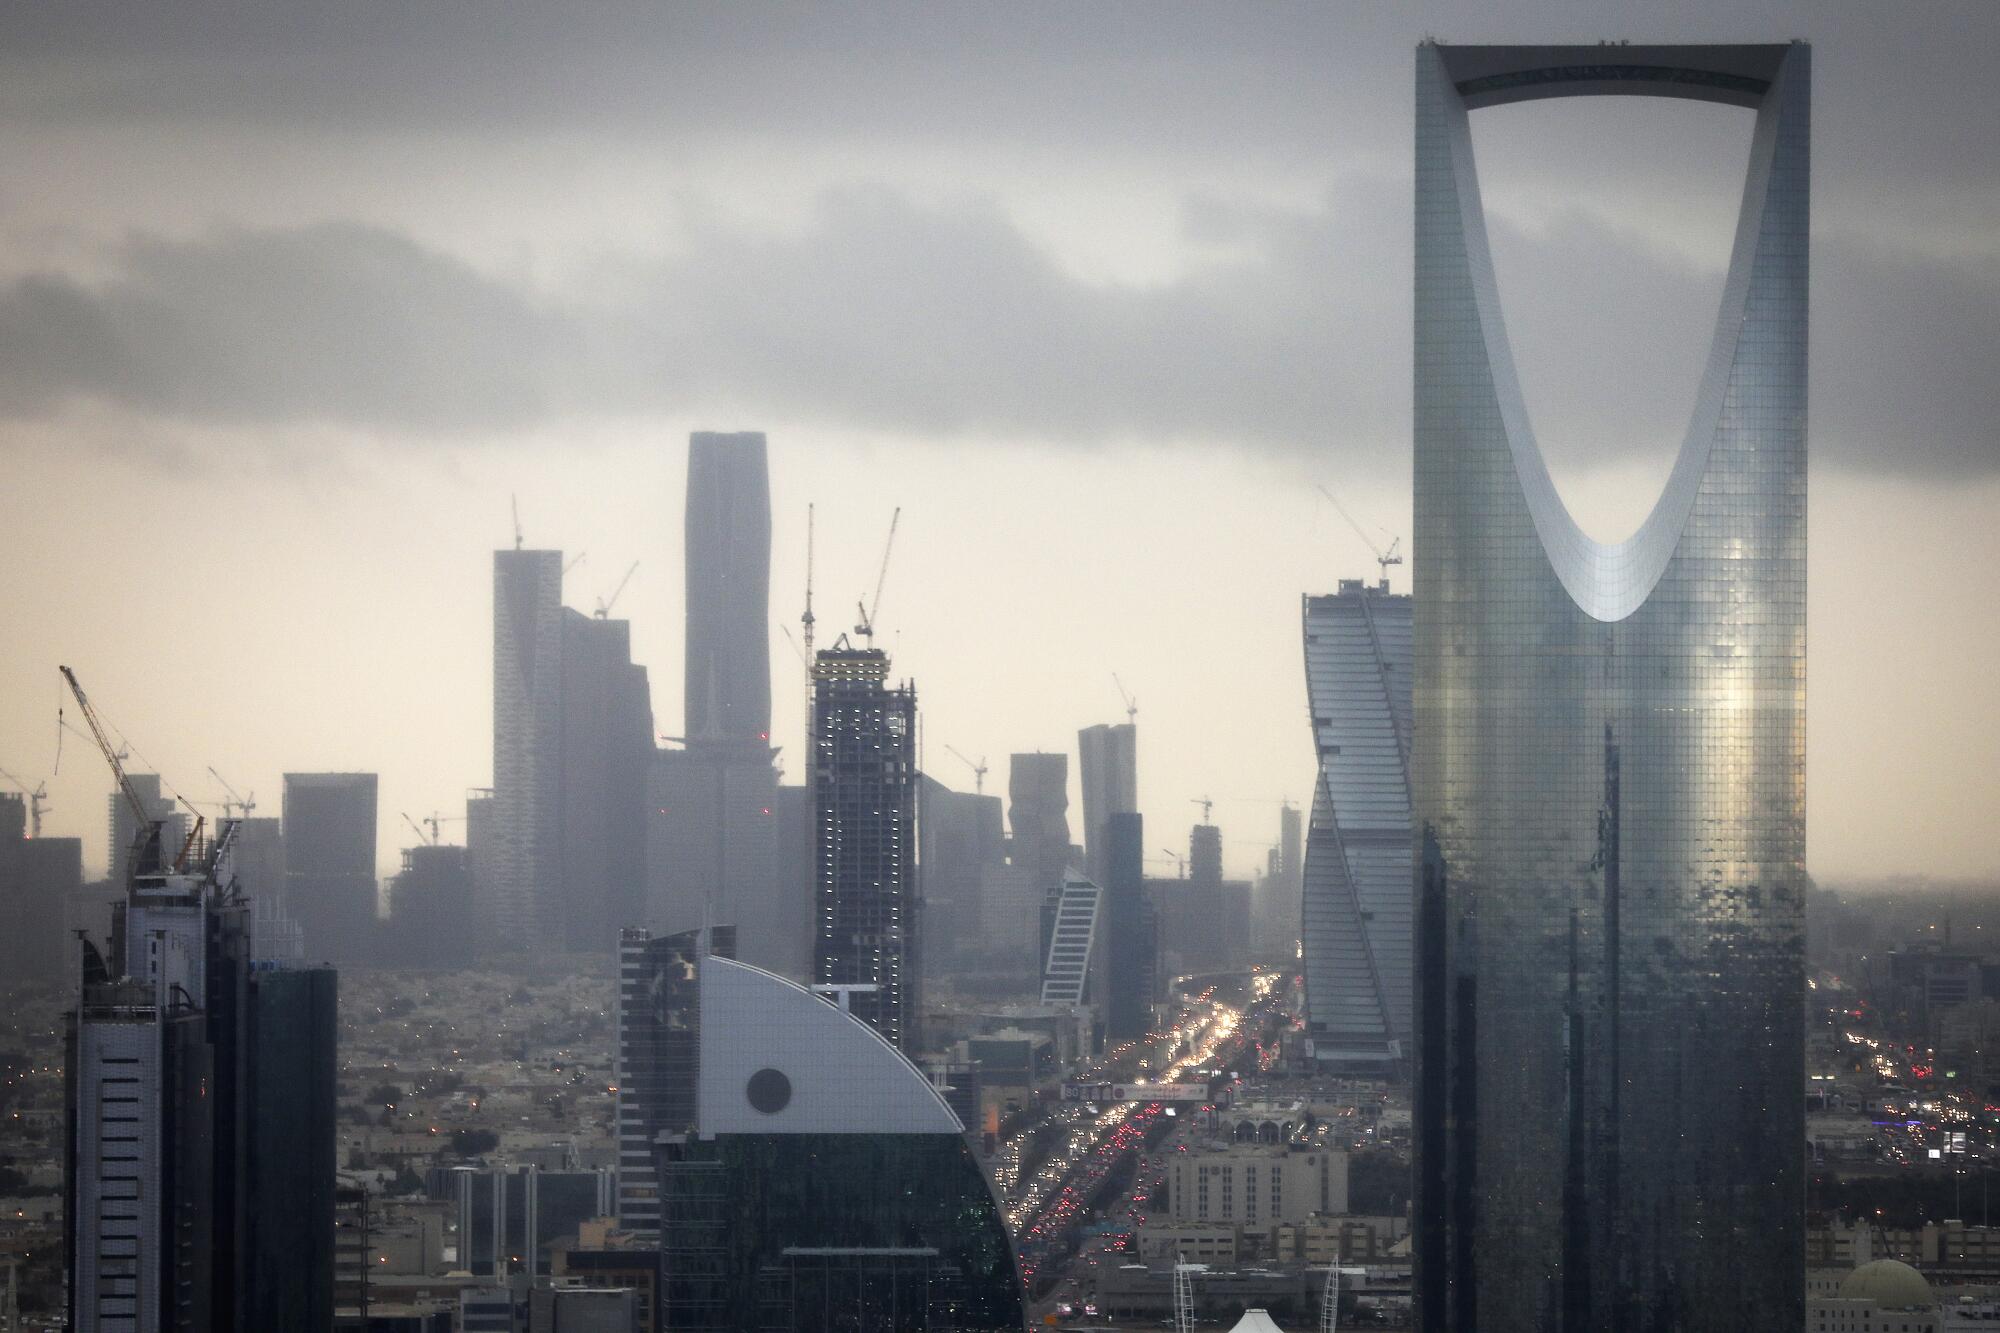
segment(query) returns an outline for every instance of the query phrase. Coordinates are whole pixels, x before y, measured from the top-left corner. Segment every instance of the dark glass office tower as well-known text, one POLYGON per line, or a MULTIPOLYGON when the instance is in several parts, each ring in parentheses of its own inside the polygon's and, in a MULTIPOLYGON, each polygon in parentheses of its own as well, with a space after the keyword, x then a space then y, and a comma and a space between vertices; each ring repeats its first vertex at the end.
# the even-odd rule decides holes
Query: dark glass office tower
POLYGON ((1143 817, 1136 812, 1109 815, 1101 831, 1108 882, 1105 886, 1104 926, 1106 963, 1104 1017, 1107 1043, 1115 1044, 1147 1035, 1152 1026, 1152 1004, 1157 984, 1157 924, 1144 888, 1143 817))
POLYGON ((876 1032, 805 989, 743 963, 709 957, 699 969, 697 1131, 659 1143, 663 1259, 661 1326, 667 1330, 900 1333, 1020 1330, 1025 1316, 1013 1251, 991 1188, 966 1142, 962 1124, 930 1080, 876 1032))
POLYGON ((1803 968, 1809 48, 1769 46, 1418 47, 1416 61, 1414 820, 1417 843, 1417 1310, 1425 1331, 1792 1330, 1803 1327, 1803 968), (1684 445, 1653 511, 1629 539, 1606 545, 1581 532, 1553 486, 1522 404, 1489 251, 1467 116, 1483 107, 1548 97, 1611 94, 1685 97, 1747 108, 1755 119, 1740 218, 1714 337, 1684 445))
POLYGON ((916 1050, 919 1011, 919 888, 917 880, 916 699, 914 685, 887 686, 889 659, 881 650, 841 647, 818 652, 814 665, 815 704, 811 778, 815 807, 816 921, 814 976, 816 984, 857 987, 846 998, 851 1010, 900 1049, 916 1050))
POLYGON ((653 1146, 661 1134, 687 1134, 695 1124, 700 1020, 698 977, 702 958, 711 955, 734 957, 737 935, 732 925, 655 937, 643 928, 628 928, 621 933, 616 1047, 618 1164, 616 1210, 621 1228, 647 1241, 658 1237, 659 1208, 653 1146))
POLYGON ((305 955, 311 959, 356 962, 372 959, 377 943, 377 883, 375 872, 377 801, 377 775, 370 773, 288 773, 284 775, 283 832, 288 906, 302 929, 305 955))
POLYGON ((81 943, 80 991, 65 1032, 69 1325, 80 1333, 165 1329, 245 1333, 273 1329, 327 1330, 332 1324, 336 983, 332 970, 276 967, 255 956, 250 905, 236 890, 229 860, 232 820, 216 843, 196 842, 181 870, 174 870, 154 837, 137 854, 109 941, 81 943))

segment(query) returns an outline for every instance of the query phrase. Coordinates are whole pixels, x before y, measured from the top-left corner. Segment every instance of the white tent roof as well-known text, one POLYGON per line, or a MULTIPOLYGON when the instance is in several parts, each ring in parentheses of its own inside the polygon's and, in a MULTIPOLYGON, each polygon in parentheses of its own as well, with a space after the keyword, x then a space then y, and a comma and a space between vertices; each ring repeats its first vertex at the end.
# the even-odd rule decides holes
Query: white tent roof
POLYGON ((1232 1327, 1231 1333, 1283 1333, 1282 1329, 1275 1323, 1264 1309, 1254 1308, 1245 1311, 1238 1323, 1232 1327))

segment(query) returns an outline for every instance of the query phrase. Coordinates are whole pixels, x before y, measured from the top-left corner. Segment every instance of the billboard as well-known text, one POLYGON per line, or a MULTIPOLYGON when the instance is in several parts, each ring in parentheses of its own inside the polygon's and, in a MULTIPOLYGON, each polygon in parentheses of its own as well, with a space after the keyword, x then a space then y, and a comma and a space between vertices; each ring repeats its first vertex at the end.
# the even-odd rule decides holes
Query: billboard
POLYGON ((1207 1083, 1084 1083, 1066 1082, 1063 1086, 1063 1100, 1068 1101, 1104 1102, 1206 1102, 1211 1098, 1207 1083))

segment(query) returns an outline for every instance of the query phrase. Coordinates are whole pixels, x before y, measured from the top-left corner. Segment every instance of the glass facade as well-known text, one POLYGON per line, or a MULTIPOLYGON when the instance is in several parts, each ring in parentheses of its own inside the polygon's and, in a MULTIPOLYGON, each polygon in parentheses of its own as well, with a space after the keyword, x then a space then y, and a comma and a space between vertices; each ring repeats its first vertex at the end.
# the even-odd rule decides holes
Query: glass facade
POLYGON ((1304 598, 1303 622, 1306 674, 1319 771, 1305 853, 1301 930, 1309 1034, 1316 1059, 1331 1066, 1384 1068, 1400 1066, 1410 1048, 1413 998, 1411 963, 1412 875, 1410 787, 1412 599, 1348 579, 1336 595, 1304 598))
POLYGON ((1806 46, 1454 48, 1418 48, 1416 142, 1414 821, 1417 838, 1417 1309, 1424 1330, 1773 1329, 1803 1327, 1803 992, 1806 350, 1809 52, 1806 46), (1716 334, 1684 446, 1654 512, 1629 540, 1605 545, 1583 535, 1558 499, 1526 418, 1497 296, 1468 128, 1469 109, 1537 97, 1612 93, 1689 97, 1755 108, 1749 172, 1716 334))
POLYGON ((661 1146, 664 1262, 663 1327, 670 1330, 867 1329, 872 1333, 962 1333, 1022 1329, 1025 1316, 1011 1248, 987 1181, 961 1134, 780 1134, 726 1134, 661 1146))

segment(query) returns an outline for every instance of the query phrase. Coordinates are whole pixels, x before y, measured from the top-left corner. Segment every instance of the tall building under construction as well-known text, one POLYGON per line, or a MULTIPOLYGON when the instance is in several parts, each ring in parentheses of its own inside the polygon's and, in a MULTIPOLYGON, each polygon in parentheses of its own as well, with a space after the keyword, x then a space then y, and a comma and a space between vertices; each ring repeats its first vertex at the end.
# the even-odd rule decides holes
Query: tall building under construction
POLYGON ((888 686, 889 658, 882 650, 849 648, 844 641, 815 655, 811 783, 814 806, 815 924, 814 983, 843 989, 842 1003, 901 1050, 917 1050, 920 982, 920 894, 918 878, 916 695, 914 685, 888 686))

